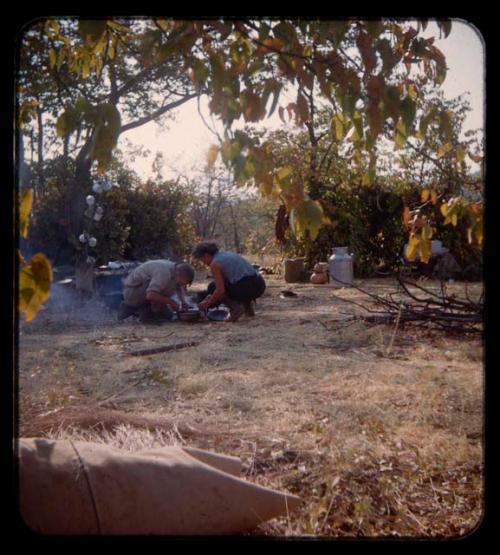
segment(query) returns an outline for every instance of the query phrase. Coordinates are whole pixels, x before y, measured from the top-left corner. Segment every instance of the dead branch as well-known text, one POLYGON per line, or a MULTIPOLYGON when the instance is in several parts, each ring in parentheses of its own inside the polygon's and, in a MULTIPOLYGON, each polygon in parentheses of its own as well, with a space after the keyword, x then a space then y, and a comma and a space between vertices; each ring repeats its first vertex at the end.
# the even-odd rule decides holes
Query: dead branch
POLYGON ((126 352, 126 354, 130 356, 142 356, 154 354, 176 350, 189 347, 197 346, 201 343, 198 341, 189 341, 191 342, 186 342, 152 348, 126 352))
POLYGON ((354 319, 362 320, 370 324, 399 325, 403 328, 407 323, 419 327, 428 326, 434 326, 446 331, 463 334, 472 333, 482 333, 483 313, 482 296, 479 302, 472 302, 467 294, 466 300, 457 299, 455 295, 449 295, 443 283, 441 285, 440 295, 418 284, 404 279, 400 275, 396 277, 403 292, 409 300, 396 300, 393 292, 388 295, 389 299, 365 290, 353 284, 344 284, 359 291, 368 297, 376 308, 366 306, 359 302, 340 297, 336 298, 363 308, 369 314, 353 316, 354 319), (422 297, 411 291, 409 287, 414 287, 428 295, 427 297, 422 297))

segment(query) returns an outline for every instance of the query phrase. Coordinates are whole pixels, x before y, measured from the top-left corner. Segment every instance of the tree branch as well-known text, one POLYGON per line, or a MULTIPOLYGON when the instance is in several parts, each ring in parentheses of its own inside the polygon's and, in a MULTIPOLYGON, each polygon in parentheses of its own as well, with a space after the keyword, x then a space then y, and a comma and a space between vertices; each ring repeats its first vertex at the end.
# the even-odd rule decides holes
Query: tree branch
POLYGON ((196 97, 197 93, 193 93, 173 102, 170 103, 160 108, 151 114, 143 117, 136 120, 123 125, 120 131, 120 134, 132 129, 139 127, 154 120, 158 118, 167 112, 175 108, 196 97))

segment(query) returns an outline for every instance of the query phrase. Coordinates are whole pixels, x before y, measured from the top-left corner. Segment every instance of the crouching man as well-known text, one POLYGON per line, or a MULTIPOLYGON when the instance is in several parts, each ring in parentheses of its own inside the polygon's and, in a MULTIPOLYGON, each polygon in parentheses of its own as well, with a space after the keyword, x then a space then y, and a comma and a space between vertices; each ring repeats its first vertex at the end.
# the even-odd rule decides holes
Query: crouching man
POLYGON ((227 305, 230 311, 229 321, 235 322, 244 314, 250 317, 254 316, 254 307, 255 299, 259 298, 264 293, 266 286, 264 279, 249 262, 237 253, 221 251, 215 243, 199 243, 192 252, 193 257, 201 261, 210 268, 214 281, 209 284, 206 292, 202 294, 203 300, 198 305, 201 310, 206 310, 210 307, 214 307, 222 302, 227 305))
POLYGON ((175 312, 186 308, 188 304, 186 287, 191 284, 194 278, 194 269, 187 263, 177 263, 167 260, 153 260, 144 263, 133 270, 123 281, 123 294, 124 300, 119 307, 118 319, 123 320, 132 315, 138 315, 141 322, 147 324, 151 323, 158 324, 172 319, 175 312), (175 295, 180 299, 181 305, 171 298, 175 295))

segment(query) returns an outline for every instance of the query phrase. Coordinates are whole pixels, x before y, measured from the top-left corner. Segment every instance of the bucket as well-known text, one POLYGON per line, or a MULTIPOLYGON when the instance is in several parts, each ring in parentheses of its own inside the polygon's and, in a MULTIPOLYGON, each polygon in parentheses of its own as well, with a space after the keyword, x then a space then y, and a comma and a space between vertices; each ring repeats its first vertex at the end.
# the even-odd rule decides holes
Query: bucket
POLYGON ((296 283, 301 281, 304 271, 304 258, 297 258, 293 259, 287 258, 284 260, 285 272, 285 281, 288 283, 296 283))

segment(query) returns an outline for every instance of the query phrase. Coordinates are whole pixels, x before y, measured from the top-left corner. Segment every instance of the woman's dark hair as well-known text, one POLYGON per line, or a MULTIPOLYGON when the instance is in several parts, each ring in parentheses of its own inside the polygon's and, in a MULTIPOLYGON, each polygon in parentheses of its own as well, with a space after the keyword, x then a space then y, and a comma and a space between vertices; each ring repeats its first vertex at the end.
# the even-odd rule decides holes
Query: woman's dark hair
POLYGON ((213 257, 219 250, 217 244, 210 242, 203 242, 195 246, 192 252, 192 256, 197 259, 200 259, 203 255, 208 254, 213 257))

